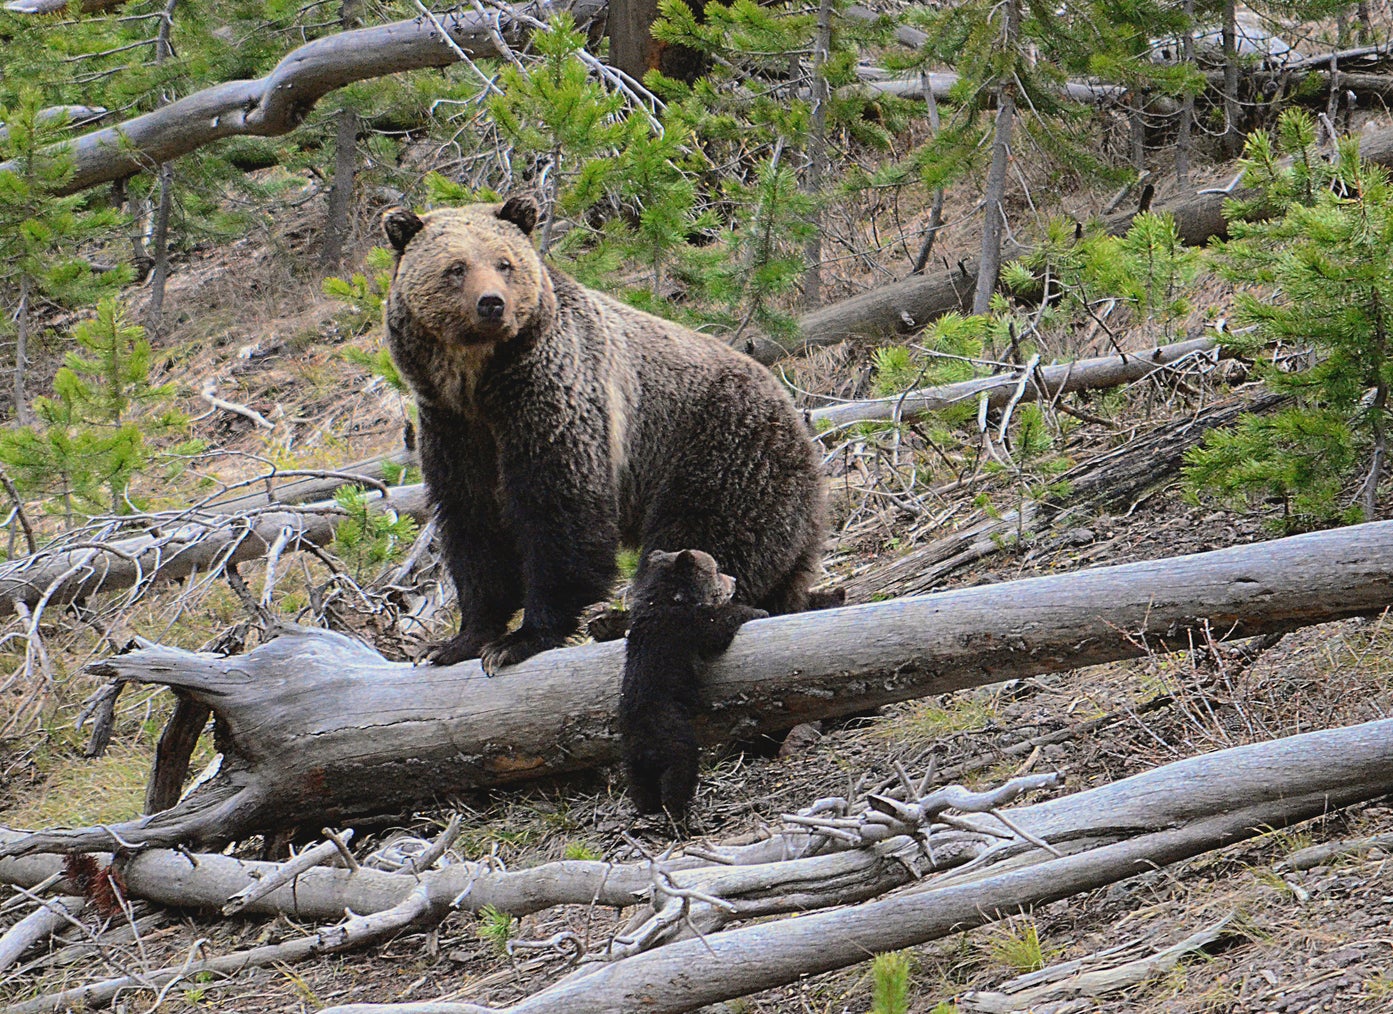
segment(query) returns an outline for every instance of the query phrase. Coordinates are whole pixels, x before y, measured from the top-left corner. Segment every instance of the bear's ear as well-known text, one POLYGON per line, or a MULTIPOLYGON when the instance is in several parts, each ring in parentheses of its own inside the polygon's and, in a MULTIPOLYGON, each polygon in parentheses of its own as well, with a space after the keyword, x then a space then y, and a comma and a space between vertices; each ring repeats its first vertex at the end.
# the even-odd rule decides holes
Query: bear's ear
POLYGON ((677 569, 688 572, 696 572, 699 568, 699 560, 695 553, 689 549, 684 549, 677 553, 674 563, 677 569))
POLYGON ((424 225, 422 219, 409 209, 394 206, 383 213, 382 224, 385 236, 397 252, 403 252, 407 244, 417 235, 424 225))
POLYGON ((530 235, 535 227, 538 217, 538 209, 535 203, 530 197, 515 196, 507 199, 496 214, 498 218, 516 225, 525 235, 530 235))

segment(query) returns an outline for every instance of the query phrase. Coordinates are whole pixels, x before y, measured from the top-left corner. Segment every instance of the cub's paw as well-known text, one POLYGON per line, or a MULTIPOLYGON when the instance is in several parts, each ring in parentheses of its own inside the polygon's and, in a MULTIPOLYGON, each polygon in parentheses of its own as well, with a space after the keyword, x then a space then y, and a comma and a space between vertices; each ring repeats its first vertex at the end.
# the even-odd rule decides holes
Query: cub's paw
POLYGON ((487 675, 494 676, 500 668, 518 663, 541 652, 557 646, 561 643, 558 639, 520 628, 484 646, 480 655, 482 668, 487 675))
POLYGON ((429 665, 446 666, 480 657, 481 639, 462 632, 452 638, 429 647, 425 657, 429 665))

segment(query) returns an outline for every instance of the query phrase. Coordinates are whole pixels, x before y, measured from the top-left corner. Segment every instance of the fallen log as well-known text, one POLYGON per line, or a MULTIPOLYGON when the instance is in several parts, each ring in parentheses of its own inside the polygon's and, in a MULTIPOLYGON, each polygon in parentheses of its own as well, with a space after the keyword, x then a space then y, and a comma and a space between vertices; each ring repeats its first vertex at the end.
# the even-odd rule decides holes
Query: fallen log
MULTIPOLYGON (((219 771, 172 809, 114 826, 40 832, 0 848, 0 857, 59 850, 97 851, 120 839, 127 847, 224 842, 253 833, 312 821, 317 826, 388 813, 465 790, 578 770, 612 762, 619 750, 614 726, 624 646, 608 642, 543 653, 490 680, 475 662, 440 668, 388 662, 370 648, 338 633, 296 629, 244 655, 221 659, 157 645, 92 664, 90 672, 117 680, 165 685, 213 710, 222 757, 219 771)), ((1189 644, 1189 636, 1245 637, 1378 612, 1393 602, 1393 522, 1379 522, 1211 552, 765 620, 746 625, 707 679, 709 707, 698 725, 704 742, 740 738, 899 701, 1040 673, 1056 672, 1189 644)))
POLYGON ((280 477, 277 473, 266 476, 261 489, 214 500, 206 509, 219 513, 232 514, 277 505, 293 505, 331 498, 336 490, 352 484, 375 484, 384 482, 389 475, 417 462, 413 451, 400 450, 357 461, 326 471, 321 475, 280 477))
MULTIPOLYGON (((826 799, 785 819, 785 828, 761 841, 629 865, 567 860, 509 872, 476 861, 413 873, 318 867, 306 870, 245 910, 333 921, 349 908, 360 925, 376 914, 415 912, 421 925, 437 921, 456 908, 475 911, 487 904, 520 916, 558 905, 631 905, 646 898, 651 902, 619 940, 595 943, 578 972, 512 1008, 521 1011, 578 1011, 687 1010, 696 996, 710 1002, 774 986, 808 972, 857 963, 870 953, 917 943, 1283 826, 1393 790, 1393 719, 1237 747, 1186 759, 1099 788, 1003 810, 1018 795, 1058 783, 1055 775, 1032 775, 980 793, 946 785, 927 793, 906 783, 854 801, 826 799), (910 890, 885 900, 735 930, 732 923, 860 902, 906 886, 910 890), (970 829, 939 817, 947 808, 974 815, 970 829), (710 956, 691 964, 693 943, 710 956)), ((181 908, 217 909, 233 895, 281 872, 278 864, 151 849, 122 856, 119 866, 127 895, 181 908)), ((34 1012, 105 1003, 124 990, 161 987, 181 976, 298 959, 376 937, 325 928, 298 940, 81 986, 27 1001, 15 1011, 34 1012)), ((32 887, 60 869, 58 856, 0 860, 0 882, 32 887)), ((463 1005, 338 1008, 344 1011, 470 1010, 463 1005)), ((0 844, 15 838, 0 829, 0 844)))
MULTIPOLYGON (((561 981, 503 1010, 465 1003, 351 1004, 326 1009, 323 1014, 576 1014, 676 1014, 862 962, 874 954, 924 943, 1173 863, 1393 790, 1393 719, 1341 729, 1301 735, 1189 759, 1095 790, 1008 811, 1011 824, 996 828, 1008 842, 1025 840, 1021 832, 1054 845, 1055 856, 1040 848, 1021 861, 927 878, 920 886, 882 900, 687 938, 613 962, 585 965, 561 981), (1100 829, 1096 838, 1080 827, 1078 821, 1100 829)), ((973 821, 993 826, 985 817, 973 821)))
MULTIPOLYGON (((965 258, 947 270, 936 270, 897 281, 807 313, 799 319, 800 336, 787 340, 784 349, 793 354, 804 348, 833 344, 854 337, 884 338, 915 333, 936 318, 951 311, 970 312, 978 270, 976 258, 965 258)), ((1181 240, 1189 245, 1203 245, 1213 238, 1228 235, 1223 210, 1225 200, 1249 195, 1247 191, 1218 189, 1187 193, 1156 202, 1152 210, 1173 214, 1181 240)), ((1381 165, 1393 166, 1393 127, 1369 130, 1360 138, 1361 157, 1381 165)), ((1105 229, 1116 236, 1127 232, 1136 211, 1110 216, 1104 220, 1105 229)), ((1002 261, 1022 257, 1030 248, 1020 244, 1004 243, 1002 261)))
MULTIPOLYGON (((134 589, 132 595, 151 583, 181 579, 195 572, 206 574, 234 564, 264 557, 272 545, 284 537, 283 549, 327 545, 344 510, 332 500, 288 510, 263 510, 227 516, 211 511, 182 511, 150 516, 146 533, 106 542, 93 541, 78 534, 76 548, 67 548, 75 540, 67 538, 33 555, 0 565, 0 616, 15 612, 17 603, 31 609, 68 602, 113 589, 134 589)), ((391 511, 425 521, 431 512, 423 485, 394 487, 388 497, 369 495, 369 509, 391 511)))
POLYGON ((1092 358, 1040 367, 1027 374, 1022 370, 906 392, 900 395, 825 406, 808 411, 807 418, 818 429, 860 422, 907 419, 985 396, 990 408, 1001 409, 1013 398, 1023 403, 1078 390, 1120 386, 1138 381, 1157 371, 1194 358, 1227 358, 1235 353, 1210 338, 1198 338, 1128 354, 1092 358))

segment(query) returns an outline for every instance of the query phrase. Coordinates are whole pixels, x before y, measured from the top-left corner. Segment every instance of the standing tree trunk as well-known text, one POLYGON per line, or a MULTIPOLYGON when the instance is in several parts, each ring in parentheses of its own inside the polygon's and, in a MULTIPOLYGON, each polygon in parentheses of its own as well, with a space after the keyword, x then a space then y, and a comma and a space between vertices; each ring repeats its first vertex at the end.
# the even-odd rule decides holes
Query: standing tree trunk
MULTIPOLYGON (((664 75, 690 84, 703 74, 707 65, 705 55, 686 46, 665 44, 653 39, 650 28, 658 16, 658 0, 612 0, 608 5, 608 28, 610 39, 609 63, 639 82, 649 69, 659 69, 664 75)), ((703 20, 705 0, 685 0, 699 22, 703 20)))
MULTIPOLYGON (((1014 83, 1002 76, 997 87, 998 104, 992 150, 992 157, 987 177, 980 263, 973 304, 973 314, 983 314, 988 311, 991 297, 996 288, 1000 273, 1002 237, 1005 225, 1005 216, 1003 204, 1012 133, 1015 115, 1014 83)), ((1009 57, 1016 49, 1019 32, 1020 11, 1019 0, 1006 0, 1004 5, 1003 50, 1009 57)))
MULTIPOLYGON (((333 180, 328 196, 328 209, 321 253, 321 264, 325 267, 335 267, 342 263, 346 244, 350 231, 355 176, 358 158, 357 147, 357 134, 359 119, 356 111, 345 106, 337 115, 333 180)), ((350 30, 357 24, 359 0, 343 0, 340 17, 342 30, 350 30)))
MULTIPOLYGON (((163 162, 159 170, 158 200, 151 237, 153 264, 151 279, 151 294, 147 314, 147 326, 151 332, 158 334, 161 328, 163 304, 168 273, 168 227, 173 197, 174 175, 172 162, 163 162)), ((162 14, 155 45, 155 64, 160 65, 172 55, 171 37, 173 16, 178 0, 169 0, 162 14)), ((162 96, 161 106, 172 102, 172 96, 166 93, 162 96)))
POLYGON ((29 331, 29 301, 31 278, 27 272, 21 272, 19 279, 19 300, 15 315, 16 327, 16 348, 13 384, 14 416, 17 422, 22 425, 30 425, 33 421, 33 416, 27 402, 26 392, 27 354, 29 331))
MULTIPOLYGON (((809 148, 809 161, 805 184, 807 192, 820 202, 827 157, 826 125, 829 90, 825 72, 831 41, 832 0, 821 0, 818 13, 817 34, 812 61, 812 93, 814 101, 809 148)), ((820 203, 814 213, 815 229, 805 248, 805 272, 803 282, 803 301, 805 306, 814 307, 820 302, 822 280, 821 273, 823 210, 820 203)))
POLYGON ((1226 156, 1230 158, 1238 157, 1243 145, 1243 136, 1239 126, 1241 116, 1238 101, 1238 62, 1236 31, 1236 0, 1225 0, 1222 27, 1222 45, 1224 65, 1223 97, 1224 101, 1225 123, 1223 146, 1226 156))
MULTIPOLYGON (((1176 147, 1175 165, 1177 180, 1182 187, 1189 185, 1190 158, 1192 142, 1191 134, 1194 121, 1195 99, 1194 94, 1186 94, 1182 102, 1176 147)), ((1193 30, 1194 0, 1185 0, 1184 11, 1187 21, 1180 40, 1181 48, 1181 63, 1187 67, 1192 67, 1194 58, 1193 47, 1194 37, 1193 30)))

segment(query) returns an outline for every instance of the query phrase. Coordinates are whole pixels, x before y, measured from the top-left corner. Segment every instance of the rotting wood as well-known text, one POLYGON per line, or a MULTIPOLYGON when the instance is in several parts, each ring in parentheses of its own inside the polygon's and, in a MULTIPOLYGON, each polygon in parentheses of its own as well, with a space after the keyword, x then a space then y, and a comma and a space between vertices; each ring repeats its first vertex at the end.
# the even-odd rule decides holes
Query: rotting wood
POLYGON ((1174 367, 1188 360, 1226 358, 1234 354, 1211 338, 1197 338, 1130 353, 1092 358, 1040 367, 1031 372, 1022 388, 1023 371, 1009 371, 967 381, 910 391, 896 396, 823 406, 805 413, 815 427, 848 425, 857 422, 901 420, 943 409, 985 396, 990 408, 1000 409, 1020 391, 1017 401, 1026 402, 1080 390, 1120 386, 1140 380, 1159 370, 1174 367))
MULTIPOLYGON (((44 832, 0 848, 0 856, 59 849, 93 851, 111 847, 116 834, 131 846, 226 841, 257 831, 310 822, 315 826, 388 813, 474 787, 506 784, 613 762, 619 749, 614 723, 623 658, 622 644, 595 644, 543 653, 491 679, 473 662, 444 668, 389 663, 369 647, 333 632, 303 631, 285 634, 245 655, 220 659, 156 645, 92 664, 90 672, 113 679, 166 685, 213 709, 224 755, 219 772, 170 810, 115 826, 44 832)), ((698 727, 706 743, 754 735, 898 701, 1039 673, 1055 672, 1187 645, 1192 632, 1221 641, 1379 612, 1393 601, 1393 522, 1379 522, 1211 552, 757 621, 746 625, 707 679, 709 706, 698 727)))

